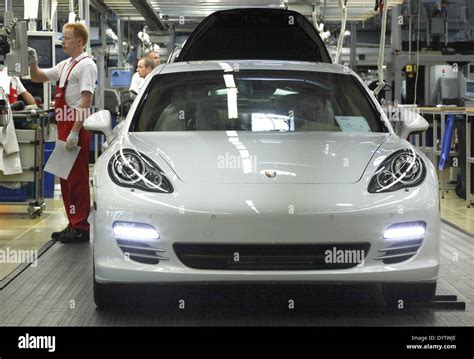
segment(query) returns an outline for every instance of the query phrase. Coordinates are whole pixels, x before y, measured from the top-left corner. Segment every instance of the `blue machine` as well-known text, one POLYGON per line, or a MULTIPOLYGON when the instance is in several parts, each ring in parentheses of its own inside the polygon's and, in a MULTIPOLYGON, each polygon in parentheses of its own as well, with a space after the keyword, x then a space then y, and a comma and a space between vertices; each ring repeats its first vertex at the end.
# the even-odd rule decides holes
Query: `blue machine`
POLYGON ((454 123, 454 114, 448 114, 447 117, 444 135, 442 140, 442 144, 441 153, 438 169, 443 170, 445 169, 449 159, 449 154, 451 146, 453 133, 454 123))

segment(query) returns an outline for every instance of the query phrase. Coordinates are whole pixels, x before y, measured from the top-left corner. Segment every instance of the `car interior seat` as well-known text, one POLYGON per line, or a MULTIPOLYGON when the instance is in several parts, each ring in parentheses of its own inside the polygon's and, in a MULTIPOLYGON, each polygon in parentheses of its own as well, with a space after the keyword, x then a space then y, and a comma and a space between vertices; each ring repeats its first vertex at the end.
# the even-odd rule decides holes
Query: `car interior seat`
POLYGON ((186 103, 185 98, 181 91, 176 89, 171 97, 171 101, 170 102, 161 113, 153 128, 153 131, 186 131, 186 122, 185 118, 186 108, 186 103))
POLYGON ((215 106, 212 100, 208 99, 201 98, 196 101, 196 130, 206 131, 219 130, 224 129, 225 123, 221 122, 220 116, 218 111, 215 106))
POLYGON ((331 103, 328 99, 320 98, 315 101, 304 101, 302 104, 302 120, 297 123, 296 128, 297 131, 341 131, 340 127, 335 123, 335 119, 331 104, 331 103))

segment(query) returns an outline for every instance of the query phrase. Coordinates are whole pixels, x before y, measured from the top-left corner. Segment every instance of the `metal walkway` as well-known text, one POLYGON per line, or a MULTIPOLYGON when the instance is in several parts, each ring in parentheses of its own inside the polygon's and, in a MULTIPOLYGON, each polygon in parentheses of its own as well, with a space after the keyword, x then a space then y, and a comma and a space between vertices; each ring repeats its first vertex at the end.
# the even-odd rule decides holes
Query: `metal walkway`
MULTIPOLYGON (((142 305, 124 306, 98 311, 93 301, 92 281, 91 244, 79 244, 69 245, 55 244, 41 256, 37 267, 28 267, 0 291, 0 326, 139 326, 143 325, 156 326, 355 326, 474 326, 474 239, 443 223, 442 227, 441 270, 437 294, 457 295, 458 299, 466 302, 466 311, 425 308, 394 310, 383 307, 380 289, 376 286, 319 286, 303 287, 285 286, 221 287, 172 289, 167 291, 147 292, 147 299, 142 305)), ((135 296, 145 296, 142 292, 135 296)))

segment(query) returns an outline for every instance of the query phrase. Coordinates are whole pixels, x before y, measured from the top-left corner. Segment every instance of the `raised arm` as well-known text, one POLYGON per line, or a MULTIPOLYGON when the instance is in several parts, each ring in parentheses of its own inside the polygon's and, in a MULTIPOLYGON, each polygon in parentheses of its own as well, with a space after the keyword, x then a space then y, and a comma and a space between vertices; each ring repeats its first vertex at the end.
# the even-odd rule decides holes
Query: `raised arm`
POLYGON ((29 59, 30 67, 30 76, 32 81, 35 82, 45 82, 49 81, 49 79, 41 69, 39 69, 38 65, 38 61, 37 54, 35 49, 29 47, 28 50, 29 59))

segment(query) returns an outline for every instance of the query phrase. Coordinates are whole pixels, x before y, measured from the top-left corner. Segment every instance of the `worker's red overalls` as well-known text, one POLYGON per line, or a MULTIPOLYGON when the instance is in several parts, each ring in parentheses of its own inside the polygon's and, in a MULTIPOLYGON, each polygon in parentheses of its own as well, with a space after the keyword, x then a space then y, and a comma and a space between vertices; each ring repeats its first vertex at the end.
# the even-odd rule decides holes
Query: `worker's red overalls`
POLYGON ((8 100, 10 104, 14 103, 18 101, 18 94, 16 88, 15 90, 11 84, 10 85, 10 90, 8 100))
MULTIPOLYGON (((69 226, 85 230, 89 230, 90 226, 87 220, 90 212, 89 164, 89 153, 90 133, 83 128, 80 129, 78 144, 81 148, 67 180, 60 179, 61 190, 64 203, 69 222, 69 226)), ((66 101, 66 91, 70 74, 76 65, 86 57, 84 57, 72 65, 68 73, 63 87, 60 87, 60 81, 62 73, 66 64, 62 68, 59 78, 56 84, 55 101, 54 105, 57 123, 58 135, 58 139, 65 142, 74 124, 75 115, 72 108, 70 108, 66 101), (57 114, 60 110, 60 115, 57 114)))

